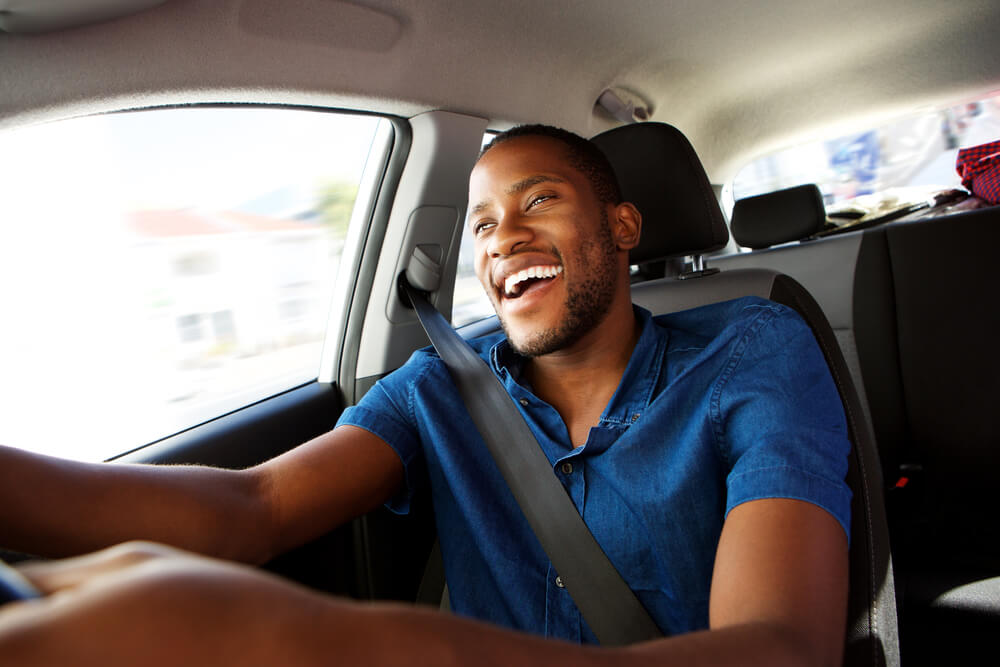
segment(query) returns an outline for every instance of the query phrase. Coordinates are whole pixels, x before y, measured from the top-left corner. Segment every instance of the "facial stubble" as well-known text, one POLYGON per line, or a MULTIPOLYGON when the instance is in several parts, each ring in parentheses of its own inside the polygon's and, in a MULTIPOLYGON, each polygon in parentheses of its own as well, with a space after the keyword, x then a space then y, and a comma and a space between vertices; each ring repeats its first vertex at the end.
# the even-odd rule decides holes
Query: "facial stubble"
POLYGON ((568 295, 565 302, 565 318, 554 327, 529 333, 523 341, 511 336, 511 332, 498 308, 500 321, 513 349, 522 356, 531 358, 548 354, 570 347, 600 323, 608 311, 614 296, 617 267, 616 247, 606 211, 602 210, 598 234, 581 242, 575 253, 576 259, 573 266, 562 274, 568 279, 583 273, 588 277, 582 281, 568 283, 568 295))

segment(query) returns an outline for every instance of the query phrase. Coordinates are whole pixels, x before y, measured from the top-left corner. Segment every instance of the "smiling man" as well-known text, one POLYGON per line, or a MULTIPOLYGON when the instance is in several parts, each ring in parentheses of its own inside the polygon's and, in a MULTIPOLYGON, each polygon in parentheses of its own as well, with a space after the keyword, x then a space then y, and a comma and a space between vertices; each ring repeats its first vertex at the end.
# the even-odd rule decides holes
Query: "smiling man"
POLYGON ((632 326, 626 259, 620 251, 633 247, 639 238, 640 215, 629 203, 617 208, 622 199, 612 175, 605 173, 598 178, 597 165, 587 168, 594 176, 588 179, 582 156, 570 162, 552 148, 551 141, 521 139, 518 151, 500 150, 501 146, 519 135, 510 132, 494 142, 480 160, 470 180, 469 224, 476 242, 476 272, 490 298, 513 348, 524 356, 539 357, 568 348, 606 322, 617 320, 625 329, 632 326), (609 220, 609 207, 615 215, 614 231, 609 220), (619 312, 608 313, 614 304, 619 312))
POLYGON ((573 445, 583 445, 590 427, 595 425, 620 381, 639 334, 639 325, 631 305, 627 252, 638 243, 642 217, 632 204, 622 202, 616 179, 602 154, 592 144, 551 129, 528 126, 499 136, 482 155, 470 179, 470 208, 468 223, 475 239, 477 275, 493 304, 513 352, 532 361, 524 365, 525 377, 535 394, 556 408, 566 425, 573 445))
POLYGON ((319 596, 255 572, 152 547, 120 547, 78 560, 28 568, 27 574, 44 589, 65 594, 0 612, 0 654, 39 660, 94 654, 104 664, 136 658, 146 640, 158 646, 142 657, 189 663, 239 659, 242 664, 321 664, 334 657, 369 664, 532 664, 837 665, 844 637, 850 492, 844 483, 849 445, 840 401, 809 328, 787 309, 760 299, 745 299, 656 318, 631 304, 627 253, 639 240, 642 217, 621 195, 606 158, 590 142, 552 127, 526 126, 501 135, 483 152, 471 175, 468 223, 475 236, 476 271, 503 324, 504 333, 471 341, 519 407, 563 486, 605 552, 667 637, 618 650, 600 648, 535 538, 490 457, 439 357, 430 349, 421 350, 343 414, 335 430, 254 469, 236 472, 186 467, 76 466, 12 451, 0 451, 0 508, 29 506, 29 490, 45 483, 55 507, 83 507, 91 521, 83 529, 72 521, 15 511, 0 514, 0 526, 22 549, 66 553, 141 536, 217 557, 260 562, 382 503, 404 513, 414 490, 426 485, 431 491, 455 616, 398 606, 358 605, 319 596), (142 641, 102 645, 97 640, 111 632, 142 641), (39 524, 48 528, 49 540, 33 538, 39 524))

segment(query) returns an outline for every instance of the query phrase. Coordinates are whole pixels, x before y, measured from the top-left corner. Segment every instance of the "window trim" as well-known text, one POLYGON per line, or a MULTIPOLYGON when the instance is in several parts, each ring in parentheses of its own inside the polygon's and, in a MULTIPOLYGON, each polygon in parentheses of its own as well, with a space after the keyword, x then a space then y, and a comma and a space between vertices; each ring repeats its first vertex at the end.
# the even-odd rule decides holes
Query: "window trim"
MULTIPOLYGON (((412 140, 412 131, 408 120, 388 115, 380 117, 389 124, 392 133, 391 140, 385 144, 385 158, 376 170, 376 163, 372 162, 372 178, 377 180, 377 185, 370 190, 370 199, 366 197, 367 207, 355 206, 355 213, 368 222, 357 226, 362 237, 355 247, 357 256, 352 253, 351 262, 341 259, 341 267, 349 271, 350 289, 343 292, 342 311, 331 310, 331 316, 342 317, 339 328, 328 327, 330 358, 324 358, 318 382, 338 384, 347 406, 354 404, 360 395, 356 383, 356 373, 365 318, 371 296, 386 231, 395 200, 398 186, 409 156, 412 140)), ((362 182, 366 181, 369 164, 366 164, 362 182)))

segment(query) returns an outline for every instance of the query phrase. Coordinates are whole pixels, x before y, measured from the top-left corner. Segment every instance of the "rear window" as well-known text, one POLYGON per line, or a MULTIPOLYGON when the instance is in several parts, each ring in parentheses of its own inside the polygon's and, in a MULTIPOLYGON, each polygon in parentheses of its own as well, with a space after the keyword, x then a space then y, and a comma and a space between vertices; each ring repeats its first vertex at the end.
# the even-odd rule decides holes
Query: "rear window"
POLYGON ((861 212, 931 200, 939 191, 962 187, 954 165, 959 149, 1000 139, 1000 91, 982 99, 937 110, 912 114, 882 125, 848 135, 817 141, 780 151, 757 159, 740 170, 731 186, 731 205, 733 201, 805 183, 816 183, 823 195, 828 213, 855 207, 861 212))

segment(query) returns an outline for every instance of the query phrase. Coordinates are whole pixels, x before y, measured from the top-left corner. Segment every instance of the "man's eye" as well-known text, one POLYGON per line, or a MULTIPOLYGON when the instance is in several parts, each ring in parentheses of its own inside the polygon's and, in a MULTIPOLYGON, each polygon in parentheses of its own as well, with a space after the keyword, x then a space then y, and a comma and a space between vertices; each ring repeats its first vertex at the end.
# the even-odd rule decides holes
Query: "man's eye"
POLYGON ((493 226, 495 223, 488 221, 482 221, 476 222, 473 226, 473 233, 477 235, 483 231, 493 226))
POLYGON ((550 199, 554 198, 554 196, 547 194, 543 194, 532 197, 528 204, 528 208, 531 208, 550 199))

